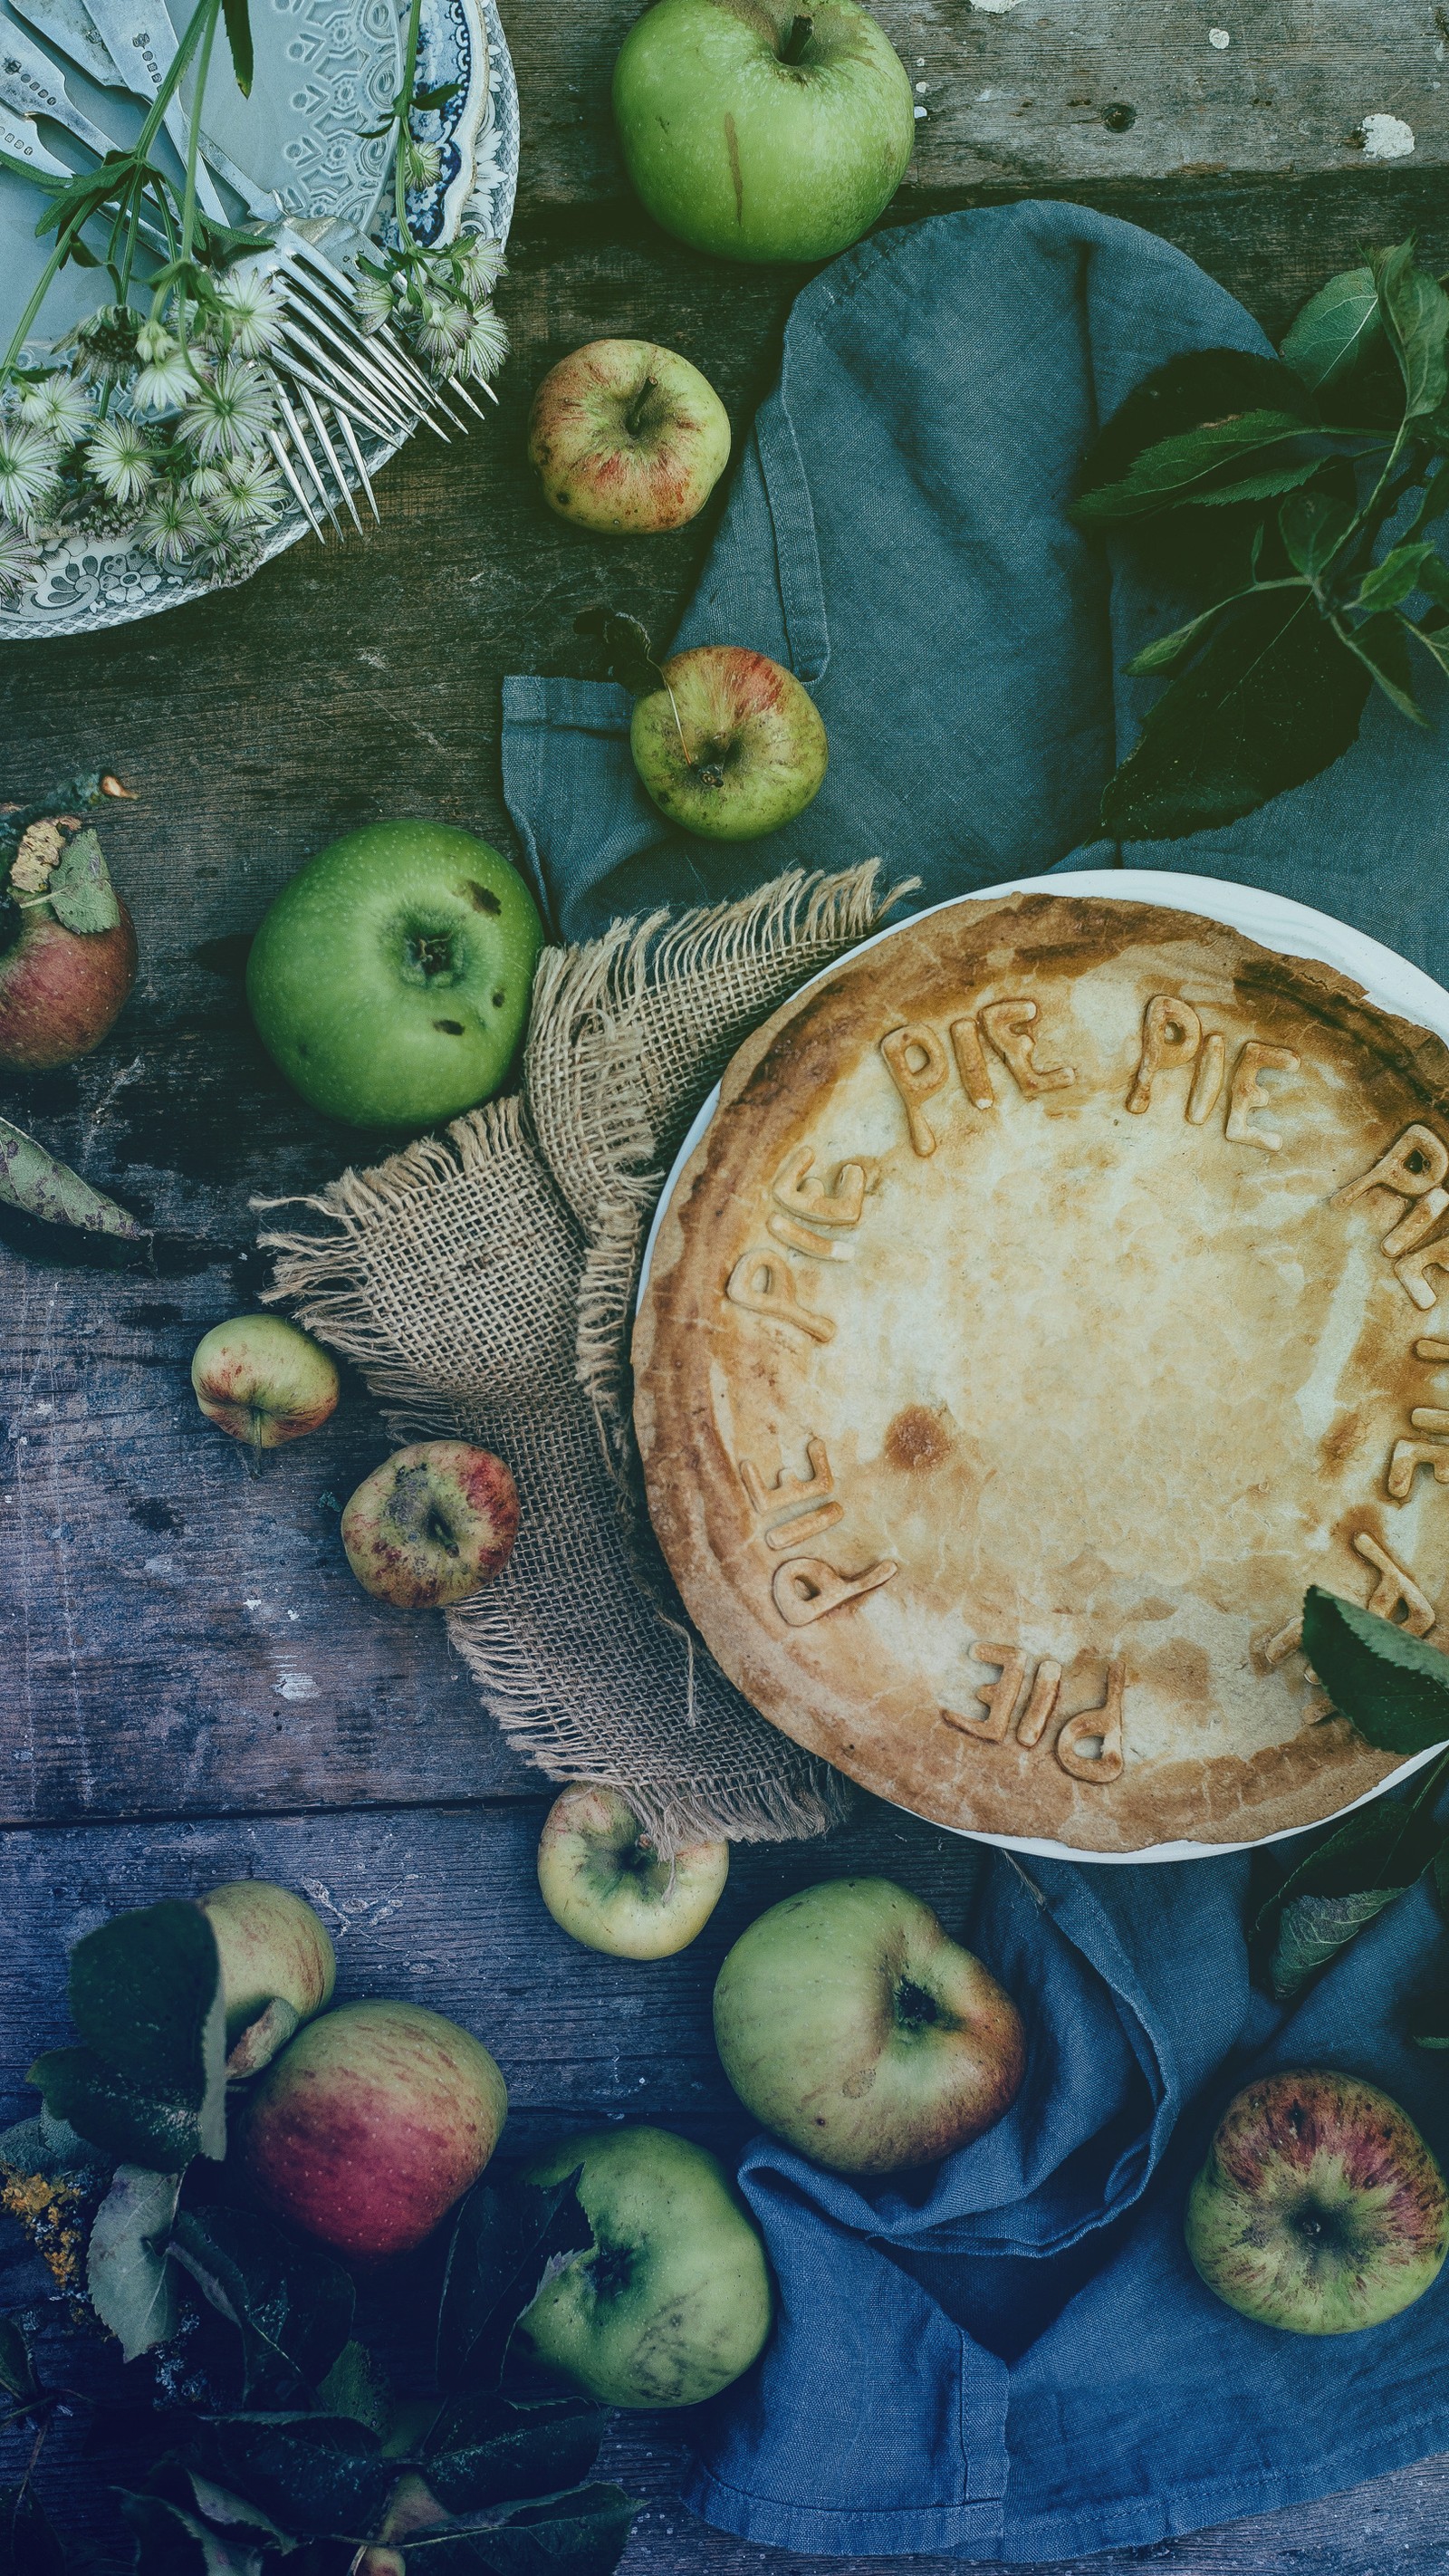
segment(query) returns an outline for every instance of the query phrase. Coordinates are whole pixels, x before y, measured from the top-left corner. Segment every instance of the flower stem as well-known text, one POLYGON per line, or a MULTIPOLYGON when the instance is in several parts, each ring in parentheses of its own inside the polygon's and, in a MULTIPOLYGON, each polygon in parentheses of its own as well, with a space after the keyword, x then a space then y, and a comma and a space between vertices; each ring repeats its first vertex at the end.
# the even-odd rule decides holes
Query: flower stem
POLYGON ((402 245, 406 251, 415 247, 406 209, 407 192, 404 147, 409 134, 420 34, 421 0, 411 0, 405 45, 402 78, 398 96, 397 121, 397 146, 395 158, 395 214, 402 245))
MULTIPOLYGON (((182 212, 181 258, 190 259, 194 240, 196 212, 196 180, 202 110, 212 51, 222 0, 202 0, 208 11, 203 33, 188 133, 185 187, 182 212)), ((183 319, 181 335, 184 342, 184 313, 185 295, 178 298, 183 319)))

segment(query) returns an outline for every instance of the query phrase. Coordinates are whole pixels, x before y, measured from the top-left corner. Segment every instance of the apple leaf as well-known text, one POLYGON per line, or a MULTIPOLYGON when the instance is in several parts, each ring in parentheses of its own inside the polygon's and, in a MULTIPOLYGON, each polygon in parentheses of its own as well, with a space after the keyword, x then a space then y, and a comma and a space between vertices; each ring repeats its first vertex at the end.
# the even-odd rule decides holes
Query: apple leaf
POLYGON ((121 2513, 134 2539, 136 2576, 262 2576, 263 2561, 257 2544, 216 2529, 185 2506, 162 2494, 121 2491, 121 2513))
POLYGON ((44 2110, 36 2117, 16 2124, 0 2134, 0 2165, 23 2175, 38 2174, 50 2180, 60 2175, 95 2177, 105 2173, 105 2163, 95 2148, 64 2121, 44 2110))
POLYGON ((1391 1796, 1356 1811, 1294 1869, 1262 1907, 1250 1928, 1250 1950, 1256 1975, 1278 2002, 1290 2001, 1387 1905, 1413 1885, 1445 1848, 1449 1830, 1435 1822, 1431 1811, 1391 1796))
POLYGON ((608 675, 635 695, 651 694, 664 685, 663 672, 653 653, 648 633, 640 621, 630 615, 597 607, 582 612, 575 620, 575 632, 599 637, 606 650, 608 675))
POLYGON ((1279 526, 1285 548, 1294 568, 1311 580, 1316 577, 1332 559, 1353 525, 1355 513, 1351 502, 1327 490, 1300 491, 1285 500, 1279 514, 1279 526))
POLYGON ((175 2333, 177 2323, 176 2280, 166 2261, 164 2244, 175 2215, 181 2176, 121 2163, 92 2223, 87 2256, 87 2293, 98 2316, 120 2340, 124 2360, 129 2362, 175 2333))
POLYGON ((105 2157, 159 2171, 182 2171, 199 2149, 199 2130, 194 2110, 122 2079, 88 2048, 70 2048, 46 2053, 31 2065, 26 2079, 41 2090, 48 2112, 71 2123, 105 2157))
POLYGON ((1382 340, 1382 326, 1373 271, 1365 264, 1335 275, 1309 300, 1292 322, 1281 348, 1281 356, 1310 389, 1322 392, 1347 377, 1382 340))
POLYGON ((584 2397, 568 2394, 519 2405, 487 2391, 471 2391, 447 2399, 416 2456, 431 2491, 449 2513, 484 2509, 576 2485, 587 2477, 597 2457, 607 2420, 603 2410, 584 2397))
POLYGON ((258 2212, 217 2205, 182 2212, 171 2238, 171 2252, 219 2312, 237 2327, 242 2337, 246 2404, 297 2405, 327 2377, 348 2345, 356 2297, 349 2273, 320 2249, 293 2244, 258 2212))
POLYGON ((45 892, 52 911, 64 927, 76 934, 95 935, 118 927, 122 916, 95 829, 86 829, 68 844, 50 875, 45 892))
POLYGON ((391 2386, 380 2364, 365 2345, 354 2339, 346 2342, 332 2365, 315 2386, 321 2412, 349 2417, 383 2435, 387 2430, 394 2414, 391 2386))
POLYGON ((1164 439, 1143 451, 1119 480, 1081 491, 1069 512, 1079 525, 1091 527, 1127 520, 1204 497, 1227 472, 1247 459, 1302 437, 1313 428, 1299 413, 1266 407, 1211 421, 1164 439))
POLYGON ((1225 606, 1198 656, 1172 680, 1148 715, 1137 745, 1106 786, 1101 807, 1102 829, 1113 839, 1175 838, 1237 819, 1325 768, 1354 741, 1372 681, 1368 666, 1339 641, 1304 586, 1262 588, 1225 606))
POLYGON ((502 2521, 464 2532, 448 2531, 408 2539, 407 2556, 415 2563, 414 2576, 611 2576, 623 2553, 639 2504, 615 2485, 598 2484, 523 2507, 502 2521))
POLYGON ((479 2181, 461 2204, 449 2247, 440 2302, 437 2335, 437 2376, 442 2388, 498 2389, 514 2327, 537 2293, 550 2263, 593 2245, 593 2229, 576 2199, 574 2175, 541 2190, 515 2179, 479 2181))
POLYGON ((21 2406, 41 2395, 41 2385, 36 2374, 23 2318, 14 2314, 0 2316, 0 2393, 21 2406))
POLYGON ((120 1915, 75 1945, 70 1956, 69 2001, 84 2047, 53 2052, 37 2061, 29 2077, 43 2092, 47 2108, 108 2153, 156 2171, 179 2172, 198 2151, 219 2160, 225 2153, 225 2033, 219 1962, 212 1927, 197 1906, 169 1901, 120 1915))
POLYGON ((1304 1596, 1303 1651, 1335 1707, 1373 1746, 1405 1756, 1421 1753, 1449 1740, 1449 1656, 1388 1620, 1313 1585, 1304 1596))
POLYGON ((1105 423, 1087 451, 1077 476, 1077 498, 1123 480, 1139 458, 1152 447, 1226 417, 1267 409, 1293 414, 1304 427, 1318 424, 1317 406, 1300 376, 1280 360, 1234 349, 1210 349, 1179 354, 1144 378, 1105 423))
POLYGON ((302 2539, 333 2538, 361 2544, 370 2536, 398 2474, 398 2462, 384 2457, 377 2434, 350 2418, 319 2415, 250 2413, 208 2419, 188 2442, 185 2457, 188 2469, 225 2490, 243 2496, 288 2533, 302 2539))
POLYGON ((0 2488, 0 2576, 66 2576, 66 2562, 63 2548, 29 2481, 0 2488))
POLYGON ((1381 320, 1404 379, 1406 420, 1414 420, 1436 412, 1449 390, 1449 368, 1446 364, 1446 336, 1449 332, 1449 301, 1437 279, 1414 263, 1412 242, 1406 241, 1387 251, 1375 253, 1371 259, 1381 320))

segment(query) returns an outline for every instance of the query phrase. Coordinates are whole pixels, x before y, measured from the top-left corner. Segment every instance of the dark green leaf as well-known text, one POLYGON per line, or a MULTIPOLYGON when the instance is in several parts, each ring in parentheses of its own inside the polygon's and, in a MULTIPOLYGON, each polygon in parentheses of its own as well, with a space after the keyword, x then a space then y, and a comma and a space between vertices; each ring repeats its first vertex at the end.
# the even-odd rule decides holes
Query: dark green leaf
POLYGON ((197 2514, 159 2494, 122 2493, 121 2512, 136 2542, 136 2576, 261 2576, 262 2560, 258 2547, 241 2536, 213 2529, 197 2514))
POLYGON ((187 2482, 197 2509, 210 2524, 229 2529, 237 2527, 259 2533, 264 2545, 289 2554, 298 2544, 258 2507, 246 2499, 223 2488, 196 2472, 186 2472, 187 2482))
POLYGON ((331 2367, 317 2384, 316 2394, 322 2411, 346 2417, 369 2426, 381 2436, 386 2434, 394 2412, 392 2394, 386 2375, 369 2349, 358 2340, 347 2341, 331 2367))
POLYGON ((32 2488, 27 2484, 0 2488, 0 2576, 65 2576, 66 2561, 62 2545, 32 2488))
POLYGON ((1432 548, 1426 550, 1419 566, 1418 586, 1441 607, 1449 608, 1449 565, 1445 564, 1432 548))
POLYGON ((1295 569, 1313 580, 1331 560, 1352 525, 1355 514, 1351 503, 1331 493, 1314 490, 1295 494, 1284 502, 1278 522, 1288 556, 1295 569))
POLYGON ((1228 416, 1266 409, 1292 412, 1308 426, 1318 421, 1317 405, 1299 377, 1279 360, 1233 349, 1211 349, 1180 354, 1149 374, 1131 392, 1098 433, 1084 457, 1076 485, 1077 497, 1122 479, 1139 456, 1163 440, 1228 416))
POLYGON ((1330 765, 1355 739, 1370 684, 1369 673, 1338 641, 1306 589, 1260 590, 1228 610, 1192 667, 1171 682, 1146 719, 1141 739, 1105 789, 1101 811, 1103 832, 1123 840, 1178 837, 1236 819, 1330 765))
POLYGON ((488 2392, 472 2391, 446 2400, 417 2456, 428 2486, 446 2510, 454 2514, 492 2507, 579 2484, 593 2467, 607 2422, 603 2410, 581 2396, 566 2394, 519 2406, 488 2392))
POLYGON ((1428 723, 1413 697, 1405 626, 1398 617, 1380 612, 1355 629, 1340 621, 1335 628, 1349 648, 1364 664, 1375 682, 1397 711, 1424 728, 1428 723))
POLYGON ((1149 676, 1167 673, 1190 657, 1205 640, 1213 624, 1233 603, 1233 599, 1225 599, 1188 621, 1184 625, 1153 641, 1131 658, 1124 667, 1129 676, 1149 676))
POLYGON ((1324 460, 1320 455, 1287 459, 1245 478, 1187 493, 1183 497, 1190 506, 1220 508, 1273 497, 1296 490, 1322 472, 1324 460))
POLYGON ((445 82, 426 88, 414 87, 411 104, 414 109, 429 112, 442 110, 456 94, 457 84, 445 82))
POLYGON ((1431 1812, 1390 1795, 1352 1813, 1334 1833, 1299 1863, 1262 1907, 1250 1931, 1254 1967, 1277 2001, 1289 2000, 1386 1906, 1415 1883, 1445 1847, 1446 1829, 1435 1823, 1431 1812))
POLYGON ((376 2433, 348 2417, 246 2414, 211 2419, 196 2429, 185 2454, 189 2469, 258 2507, 285 2531, 302 2538, 334 2538, 359 2543, 369 2537, 397 2475, 397 2464, 383 2457, 376 2433))
POLYGON ((649 694, 662 684, 661 667, 653 655, 648 634, 639 620, 631 616, 597 607, 582 612, 575 620, 575 632, 598 637, 606 648, 609 675, 633 694, 649 694))
POLYGON ((1441 1989, 1436 1995, 1420 2000, 1411 2011, 1409 2035, 1413 2044, 1424 2050, 1434 2052, 1449 2050, 1449 1993, 1441 1989))
POLYGON ((1440 1650, 1375 1614, 1314 1585, 1304 1596, 1303 1651, 1334 1706, 1373 1746, 1405 1756, 1418 1754, 1449 1740, 1449 1659, 1440 1650))
POLYGON ((175 2278, 166 2261, 165 2245, 176 2210, 181 2177, 121 2163, 92 2223, 87 2256, 87 2291, 99 2318, 119 2339, 127 2363, 175 2333, 177 2322, 175 2278))
POLYGON ((1377 292, 1371 268, 1360 266, 1335 275, 1313 296, 1296 317, 1282 344, 1282 357, 1312 390, 1325 391, 1349 375, 1381 340, 1382 331, 1377 292))
POLYGON ((254 53, 249 11, 249 0, 223 0, 224 21, 237 86, 244 97, 250 96, 254 74, 254 53))
POLYGON ((512 2178, 480 2181, 461 2204, 450 2243, 440 2303, 437 2334, 437 2376, 442 2388, 498 2388, 514 2324, 536 2295, 548 2265, 558 2257, 583 2250, 593 2244, 593 2231, 575 2196, 573 2176, 540 2190, 512 2178))
POLYGON ((1419 587, 1429 588, 1429 580, 1423 578, 1426 561, 1438 562, 1433 544, 1425 542, 1395 546, 1380 562, 1365 573, 1357 597, 1351 604, 1354 609, 1380 611, 1396 606, 1419 587))
POLYGON ((63 2121, 44 2111, 36 2118, 20 2122, 0 2134, 0 2164, 22 2174, 39 2174, 50 2180, 59 2175, 83 2174, 93 2176, 105 2171, 96 2149, 63 2121))
POLYGON ((337 2362, 351 2333, 355 2295, 350 2275, 324 2251, 291 2243, 258 2212, 218 2205, 182 2212, 172 2236, 172 2254, 195 2279, 212 2305, 240 2329, 243 2345, 246 2402, 274 2406, 299 2404, 337 2362))
MULTIPOLYGON (((83 2041, 128 2079, 203 2105, 210 2071, 214 2090, 219 2071, 207 2068, 208 2029, 220 1991, 219 1959, 211 1923, 196 1904, 167 1900, 151 1907, 119 1914, 77 1943, 70 1953, 69 1998, 72 2016, 83 2041)), ((213 2152, 224 2153, 224 2135, 213 2152)))
POLYGON ((1119 481, 1085 492, 1072 505, 1071 514, 1081 525, 1094 526, 1126 520, 1195 498, 1241 460, 1305 435, 1303 418, 1281 410, 1264 408, 1210 423, 1163 440, 1142 453, 1119 481))
POLYGON ((35 2372, 25 2328, 19 2315, 8 2314, 0 2317, 0 2389, 9 2400, 24 2403, 40 2394, 40 2385, 35 2372))
POLYGON ((1398 360, 1405 387, 1405 418, 1418 419, 1435 412, 1449 390, 1449 369, 1446 365, 1445 342, 1449 327, 1449 300, 1435 278, 1414 263, 1412 243, 1405 242, 1386 252, 1374 253, 1372 262, 1383 326, 1398 360))
POLYGON ((164 2098, 125 2081, 88 2048, 73 2048, 46 2053, 30 2067, 27 2080, 39 2088, 51 2113, 69 2122, 107 2157, 159 2171, 181 2171, 202 2146, 196 2113, 186 2104, 164 2098))
POLYGON ((463 2535, 448 2534, 408 2542, 408 2556, 416 2560, 414 2576, 611 2576, 623 2552, 639 2505, 616 2486, 600 2484, 525 2507, 498 2524, 463 2535))
POLYGON ((99 934, 117 927, 122 917, 95 830, 87 829, 67 844, 46 885, 46 896, 61 925, 78 934, 99 934))

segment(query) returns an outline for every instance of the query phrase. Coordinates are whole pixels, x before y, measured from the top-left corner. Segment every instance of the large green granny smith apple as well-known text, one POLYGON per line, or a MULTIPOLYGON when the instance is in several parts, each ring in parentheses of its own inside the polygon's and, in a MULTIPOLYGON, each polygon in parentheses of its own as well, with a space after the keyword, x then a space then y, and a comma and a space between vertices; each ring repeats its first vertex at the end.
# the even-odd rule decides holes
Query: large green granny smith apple
POLYGON ((914 145, 914 101, 907 73, 875 20, 854 0, 818 0, 796 8, 787 0, 657 0, 628 34, 615 65, 614 112, 630 179, 646 208, 663 227, 696 248, 746 262, 811 261, 831 258, 866 232, 900 186, 914 145))
POLYGON ((1019 2090, 1025 2068, 1025 2034, 1015 2005, 980 1959, 951 1940, 930 1908, 907 1890, 883 1879, 850 1879, 819 1884, 775 1904, 746 1930, 723 1961, 714 1996, 715 2037, 725 2074, 753 2115, 800 2152, 834 2171, 885 2174, 934 2162, 975 2138, 1001 2118, 1019 2090))
POLYGON ((538 2358, 602 2404, 628 2408, 690 2406, 718 2393, 752 2364, 767 2341, 773 2319, 773 2288, 761 2240, 724 2168, 706 2150, 670 2132, 643 2126, 600 2130, 569 2138, 525 2168, 524 2179, 538 2186, 560 2181, 580 2167, 577 2195, 593 2230, 593 2246, 567 2259, 524 2314, 517 2332, 538 2358))
POLYGON ((314 1107, 355 1126, 414 1131, 447 1120, 489 1098, 502 1084, 523 1032, 543 929, 532 896, 516 870, 491 846, 453 825, 401 820, 368 825, 339 839, 308 862, 270 906, 249 954, 246 990, 258 1031, 281 1070, 314 1107))

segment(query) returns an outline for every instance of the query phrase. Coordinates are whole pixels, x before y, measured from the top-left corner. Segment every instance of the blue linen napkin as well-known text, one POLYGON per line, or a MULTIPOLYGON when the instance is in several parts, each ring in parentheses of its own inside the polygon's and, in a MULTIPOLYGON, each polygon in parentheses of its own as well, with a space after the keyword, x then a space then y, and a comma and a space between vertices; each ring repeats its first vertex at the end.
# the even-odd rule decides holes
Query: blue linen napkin
MULTIPOLYGON (((1433 1902, 1423 1888, 1388 1911, 1292 2011, 1249 1988, 1243 1932, 1247 1860, 1093 1867, 974 1851, 966 1910, 947 1928, 979 1950, 1017 1998, 1029 2027, 1030 2073, 1008 2119, 918 2184, 860 2187, 757 2139, 740 2170, 781 2284, 780 2327, 759 2368, 699 2418, 690 2501, 705 2518, 754 2542, 828 2554, 910 2552, 1027 2562, 1140 2544, 1342 2487, 1449 2444, 1449 2275, 1399 2320, 1356 2336, 1310 2340, 1250 2324, 1200 2284, 1181 2243, 1185 2191, 1225 2100, 1260 2067, 1340 2065, 1384 2085, 1449 2161, 1449 2083, 1402 2035, 1414 1986, 1449 1963, 1433 1902)), ((675 643, 747 642, 788 663, 815 691, 832 747, 826 785, 805 815, 761 845, 712 846, 665 827, 631 769, 626 695, 614 686, 518 677, 505 682, 504 787, 542 902, 563 937, 587 937, 617 914, 736 895, 793 863, 834 869, 880 855, 886 879, 919 875, 925 902, 1052 866, 1167 866, 1262 886, 1337 914, 1435 972, 1449 896, 1448 690, 1419 673, 1435 732, 1420 736, 1375 697, 1346 760, 1239 825, 1184 841, 1116 849, 1093 838, 1099 795, 1153 692, 1119 675, 1136 644, 1174 621, 1179 601, 1072 529, 1063 508, 1088 439, 1142 376, 1176 350, 1268 345, 1248 314, 1186 258, 1143 232, 1067 204, 954 215, 878 237, 832 265, 796 301, 779 378, 743 446, 722 525, 675 643)))

